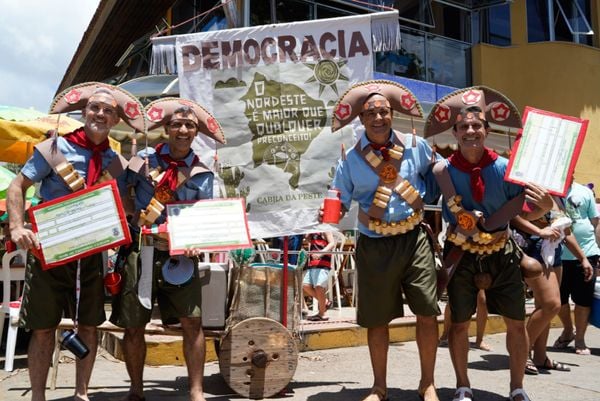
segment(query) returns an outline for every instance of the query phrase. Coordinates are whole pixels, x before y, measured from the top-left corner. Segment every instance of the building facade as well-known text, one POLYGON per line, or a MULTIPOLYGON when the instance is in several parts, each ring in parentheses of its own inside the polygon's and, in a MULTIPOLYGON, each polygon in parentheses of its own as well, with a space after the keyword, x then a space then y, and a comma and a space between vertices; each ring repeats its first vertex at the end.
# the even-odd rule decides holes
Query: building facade
MULTIPOLYGON (((576 181, 583 183, 591 182, 600 185, 600 171, 594 167, 600 162, 596 149, 600 144, 600 59, 600 11, 597 0, 290 0, 156 0, 149 2, 138 0, 102 0, 94 17, 67 71, 59 89, 88 80, 99 80, 120 84, 137 78, 137 87, 159 86, 159 93, 154 96, 150 90, 147 101, 163 93, 177 92, 170 77, 148 78, 151 45, 149 38, 158 32, 170 35, 245 26, 336 17, 394 9, 398 10, 401 30, 401 48, 393 52, 380 52, 375 55, 376 76, 396 80, 408 86, 427 107, 451 89, 473 85, 486 85, 505 93, 521 111, 528 106, 591 120, 576 170, 576 181)), ((514 141, 515 132, 496 138, 496 143, 509 148, 514 141)))

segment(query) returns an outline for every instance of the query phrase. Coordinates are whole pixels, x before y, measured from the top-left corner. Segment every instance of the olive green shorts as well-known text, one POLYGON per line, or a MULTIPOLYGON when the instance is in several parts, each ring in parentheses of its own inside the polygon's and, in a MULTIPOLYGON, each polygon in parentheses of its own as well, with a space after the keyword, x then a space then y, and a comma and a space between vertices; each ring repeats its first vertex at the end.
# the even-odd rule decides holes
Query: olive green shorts
MULTIPOLYGON (((470 320, 476 309, 478 289, 474 282, 474 275, 481 270, 491 274, 492 282, 490 288, 485 291, 487 305, 489 313, 498 314, 514 320, 525 320, 525 308, 524 283, 520 268, 520 262, 522 255, 521 249, 510 239, 504 248, 494 254, 481 256, 465 252, 448 285, 447 289, 452 321, 459 323, 470 320)), ((447 242, 445 251, 449 250, 451 244, 447 242)))
POLYGON ((431 244, 424 228, 420 226, 405 234, 379 238, 372 238, 361 234, 358 239, 356 253, 356 264, 358 276, 358 290, 357 323, 363 327, 375 327, 386 325, 393 319, 404 315, 403 302, 403 293, 412 312, 421 316, 436 316, 441 313, 437 301, 437 273, 431 244))
MULTIPOLYGON (((46 270, 42 270, 40 261, 29 253, 26 270, 24 290, 20 315, 20 327, 35 330, 53 328, 57 327, 63 315, 74 319, 76 310, 76 282, 77 262, 73 262, 46 270)), ((103 323, 106 319, 104 308, 103 262, 101 253, 81 259, 81 285, 78 315, 78 324, 89 326, 97 326, 103 323)))
MULTIPOLYGON (((152 303, 158 303, 163 324, 177 324, 180 317, 201 317, 201 294, 202 284, 196 268, 191 280, 181 285, 173 285, 164 280, 162 274, 162 267, 169 257, 169 252, 159 251, 155 249, 153 261, 152 303)), ((132 251, 129 255, 122 274, 123 286, 120 293, 113 297, 112 310, 110 321, 117 326, 126 328, 143 327, 151 320, 152 311, 143 307, 138 298, 137 287, 141 269, 138 251, 132 251)))

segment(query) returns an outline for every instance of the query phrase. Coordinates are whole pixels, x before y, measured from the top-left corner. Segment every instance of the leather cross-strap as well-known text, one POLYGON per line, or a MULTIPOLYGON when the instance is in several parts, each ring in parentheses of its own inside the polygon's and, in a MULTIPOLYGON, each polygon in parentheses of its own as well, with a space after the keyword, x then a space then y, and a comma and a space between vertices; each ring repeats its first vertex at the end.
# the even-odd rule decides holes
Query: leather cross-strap
MULTIPOLYGON (((86 187, 85 182, 78 172, 74 168, 62 152, 56 149, 54 145, 54 139, 48 139, 34 146, 40 153, 55 172, 64 182, 73 193, 86 187)), ((116 154, 105 169, 104 169, 95 183, 96 184, 104 182, 118 177, 126 170, 128 163, 124 157, 117 153, 116 154)))

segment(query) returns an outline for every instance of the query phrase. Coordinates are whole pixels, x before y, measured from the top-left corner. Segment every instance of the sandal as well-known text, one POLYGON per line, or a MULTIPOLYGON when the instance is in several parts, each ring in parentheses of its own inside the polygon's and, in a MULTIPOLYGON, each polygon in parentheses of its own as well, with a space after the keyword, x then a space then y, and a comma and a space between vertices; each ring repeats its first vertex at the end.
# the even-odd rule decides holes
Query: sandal
POLYGON ((560 336, 559 336, 555 342, 554 341, 553 347, 557 349, 564 349, 568 348, 569 344, 575 339, 574 335, 569 339, 563 339, 562 335, 560 336))
POLYGON ((315 315, 310 316, 306 319, 309 321, 328 321, 329 319, 328 317, 317 315, 319 314, 315 314, 315 315))
POLYGON ((370 391, 369 395, 362 400, 365 401, 388 401, 387 394, 387 390, 386 390, 381 387, 377 386, 373 386, 370 391))
POLYGON ((538 366, 535 365, 531 358, 528 358, 526 362, 525 370, 525 374, 534 375, 539 375, 538 366))
POLYGON ((527 395, 522 388, 517 388, 510 393, 509 398, 510 401, 531 401, 529 397, 527 395), (519 396, 522 398, 517 399, 515 398, 519 396))
POLYGON ((589 348, 588 349, 585 345, 582 347, 575 346, 575 353, 579 355, 591 355, 591 352, 589 348))
POLYGON ((553 360, 547 357, 546 357, 545 361, 543 365, 536 365, 537 369, 553 370, 568 372, 572 369, 563 363, 553 360))
POLYGON ((454 394, 454 399, 453 397, 452 401, 473 401, 473 394, 472 390, 468 387, 461 387, 457 388, 454 394))

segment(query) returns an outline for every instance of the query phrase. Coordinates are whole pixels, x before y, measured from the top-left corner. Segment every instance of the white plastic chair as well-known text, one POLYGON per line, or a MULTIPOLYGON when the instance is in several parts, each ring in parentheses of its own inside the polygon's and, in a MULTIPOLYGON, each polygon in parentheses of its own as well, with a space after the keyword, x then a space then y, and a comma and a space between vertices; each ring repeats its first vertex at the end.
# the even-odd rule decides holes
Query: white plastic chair
POLYGON ((1 276, 3 283, 3 301, 1 307, 2 313, 0 317, 0 335, 3 331, 4 321, 8 315, 8 327, 6 349, 5 365, 4 370, 9 372, 13 370, 13 366, 18 328, 18 324, 21 302, 20 298, 15 300, 11 300, 11 281, 17 281, 17 294, 21 294, 20 282, 25 280, 25 267, 16 268, 10 264, 16 256, 20 256, 24 264, 26 263, 27 250, 14 250, 16 251, 4 253, 2 260, 2 272, 1 276))
POLYGON ((279 249, 269 248, 268 244, 264 239, 260 238, 256 238, 254 241, 254 245, 257 252, 257 255, 261 263, 280 263, 282 251, 279 249))

